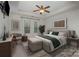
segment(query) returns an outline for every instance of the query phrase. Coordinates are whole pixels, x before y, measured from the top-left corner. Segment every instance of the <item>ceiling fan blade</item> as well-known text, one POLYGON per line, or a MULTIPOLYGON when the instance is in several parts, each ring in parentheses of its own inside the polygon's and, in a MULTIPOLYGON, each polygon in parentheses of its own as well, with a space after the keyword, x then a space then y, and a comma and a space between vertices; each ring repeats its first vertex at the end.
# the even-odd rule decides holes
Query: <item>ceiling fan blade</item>
POLYGON ((38 10, 33 10, 33 12, 40 11, 38 10))
POLYGON ((36 7, 40 8, 37 4, 36 7))
POLYGON ((46 6, 48 7, 45 7, 45 9, 50 8, 50 6, 46 6))
POLYGON ((46 10, 45 11, 45 12, 50 13, 50 11, 46 10))
POLYGON ((43 9, 43 5, 41 5, 41 9, 43 9))

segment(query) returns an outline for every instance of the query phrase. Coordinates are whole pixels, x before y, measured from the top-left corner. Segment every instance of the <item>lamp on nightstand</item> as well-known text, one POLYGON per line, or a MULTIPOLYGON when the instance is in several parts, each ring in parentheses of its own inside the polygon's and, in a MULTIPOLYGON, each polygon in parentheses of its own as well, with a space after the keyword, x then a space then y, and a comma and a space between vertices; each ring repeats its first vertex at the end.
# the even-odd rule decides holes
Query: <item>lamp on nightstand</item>
POLYGON ((71 31, 71 36, 72 38, 76 38, 77 36, 76 37, 76 32, 75 31, 71 31))

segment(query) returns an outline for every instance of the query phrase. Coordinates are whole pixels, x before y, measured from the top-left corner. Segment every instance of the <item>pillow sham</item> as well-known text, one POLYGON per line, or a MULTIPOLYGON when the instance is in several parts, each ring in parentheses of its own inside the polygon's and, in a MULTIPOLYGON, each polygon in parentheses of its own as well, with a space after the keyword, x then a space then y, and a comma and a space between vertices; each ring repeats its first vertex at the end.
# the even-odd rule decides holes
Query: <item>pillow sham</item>
POLYGON ((66 33, 64 32, 59 32, 58 36, 62 36, 66 37, 66 33))
POLYGON ((48 33, 51 34, 52 34, 52 32, 48 33))
POLYGON ((52 34, 52 32, 48 32, 47 34, 52 34))
POLYGON ((60 34, 58 33, 60 32, 54 32, 51 34, 56 35, 60 34))

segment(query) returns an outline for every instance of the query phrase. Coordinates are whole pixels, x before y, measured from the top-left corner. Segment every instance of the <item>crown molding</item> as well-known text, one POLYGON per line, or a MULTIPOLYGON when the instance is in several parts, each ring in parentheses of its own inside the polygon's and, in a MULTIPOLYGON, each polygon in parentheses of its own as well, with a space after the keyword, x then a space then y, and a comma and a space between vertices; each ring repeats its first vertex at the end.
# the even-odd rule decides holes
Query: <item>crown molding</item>
POLYGON ((16 12, 12 11, 10 13, 11 15, 14 14, 18 15, 23 18, 32 19, 38 20, 43 19, 39 17, 35 14, 30 13, 23 11, 17 11, 19 12, 15 11, 16 12))

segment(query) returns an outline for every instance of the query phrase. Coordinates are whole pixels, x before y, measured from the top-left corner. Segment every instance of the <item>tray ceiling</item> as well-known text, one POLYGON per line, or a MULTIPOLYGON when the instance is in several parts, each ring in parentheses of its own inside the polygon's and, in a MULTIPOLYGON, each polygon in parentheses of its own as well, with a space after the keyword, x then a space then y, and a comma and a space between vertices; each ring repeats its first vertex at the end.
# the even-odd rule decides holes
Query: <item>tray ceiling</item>
POLYGON ((56 14, 65 10, 69 8, 73 8, 72 7, 79 4, 79 2, 65 1, 9 1, 11 9, 11 12, 23 13, 24 14, 29 15, 33 17, 34 15, 34 17, 43 18, 44 19, 56 14), (32 11, 38 8, 34 5, 41 5, 46 6, 50 6, 50 8, 48 10, 51 12, 49 13, 45 13, 41 15, 40 16, 39 12, 34 12, 32 11))

